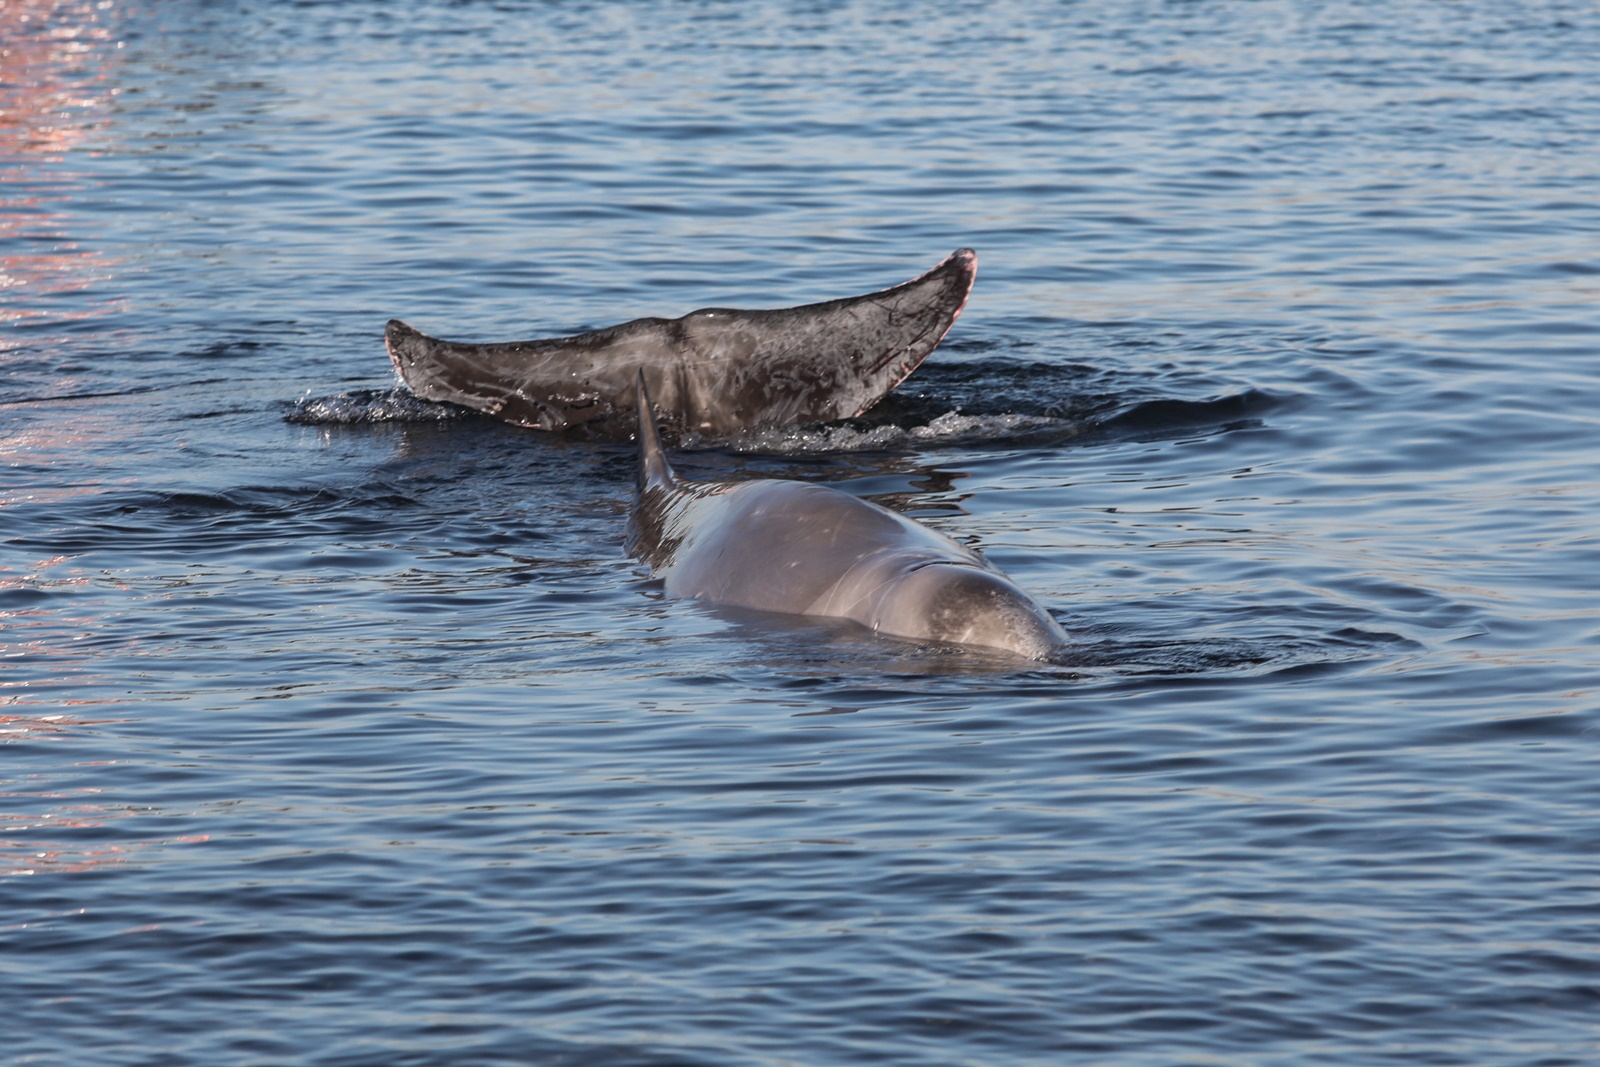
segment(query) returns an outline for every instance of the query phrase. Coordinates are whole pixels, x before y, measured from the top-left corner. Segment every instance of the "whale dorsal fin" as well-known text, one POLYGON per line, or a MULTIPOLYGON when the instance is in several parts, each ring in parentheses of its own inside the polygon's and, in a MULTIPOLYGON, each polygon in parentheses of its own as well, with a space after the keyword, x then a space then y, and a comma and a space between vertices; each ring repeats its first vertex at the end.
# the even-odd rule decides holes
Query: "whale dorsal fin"
POLYGON ((647 389, 644 375, 642 371, 637 374, 638 437, 639 449, 638 486, 641 491, 652 487, 671 489, 676 485, 675 473, 666 459, 659 435, 654 408, 647 389))

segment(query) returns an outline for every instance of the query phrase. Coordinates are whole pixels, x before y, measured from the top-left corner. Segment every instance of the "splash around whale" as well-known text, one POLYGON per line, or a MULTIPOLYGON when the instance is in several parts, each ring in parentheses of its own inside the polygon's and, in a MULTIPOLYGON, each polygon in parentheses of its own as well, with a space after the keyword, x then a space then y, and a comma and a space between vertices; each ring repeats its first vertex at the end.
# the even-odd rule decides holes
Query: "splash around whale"
POLYGON ((1035 661, 1060 662, 1069 638, 1052 616, 996 568, 957 542, 902 515, 826 485, 774 479, 692 484, 678 478, 664 454, 645 382, 638 381, 639 480, 625 544, 629 555, 645 562, 671 595, 770 612, 849 619, 881 635, 911 641, 983 647, 1035 661))
POLYGON ((626 441, 637 428, 635 382, 642 373, 664 422, 676 430, 717 437, 752 429, 820 423, 861 415, 911 374, 944 338, 966 304, 976 277, 977 254, 964 247, 916 279, 878 292, 778 310, 699 309, 677 319, 643 318, 571 337, 506 343, 475 344, 431 338, 396 318, 386 325, 385 344, 400 379, 420 399, 461 405, 518 425, 603 440, 626 441))

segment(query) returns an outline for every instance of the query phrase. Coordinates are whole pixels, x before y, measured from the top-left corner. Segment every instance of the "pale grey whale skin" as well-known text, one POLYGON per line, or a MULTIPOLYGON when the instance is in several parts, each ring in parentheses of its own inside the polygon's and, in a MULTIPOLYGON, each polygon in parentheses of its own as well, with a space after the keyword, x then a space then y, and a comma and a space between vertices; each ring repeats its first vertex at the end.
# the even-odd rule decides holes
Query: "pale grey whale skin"
POLYGON ((420 398, 465 406, 517 425, 620 441, 630 438, 636 427, 635 379, 642 372, 664 421, 674 429, 718 437, 757 427, 798 425, 852 417, 863 413, 907 377, 943 339, 966 304, 976 276, 977 253, 963 247, 922 276, 884 291, 774 311, 703 308, 676 319, 644 318, 572 337, 493 344, 458 343, 429 337, 396 318, 386 325, 386 348, 401 379, 420 398))
POLYGON ((1068 638, 1056 621, 1004 574, 958 542, 899 514, 826 485, 774 479, 692 484, 678 479, 663 452, 645 384, 638 387, 639 479, 625 543, 629 555, 646 563, 670 595, 771 612, 850 619, 882 635, 920 642, 980 646, 1032 660, 1055 661, 1067 648, 1068 638))

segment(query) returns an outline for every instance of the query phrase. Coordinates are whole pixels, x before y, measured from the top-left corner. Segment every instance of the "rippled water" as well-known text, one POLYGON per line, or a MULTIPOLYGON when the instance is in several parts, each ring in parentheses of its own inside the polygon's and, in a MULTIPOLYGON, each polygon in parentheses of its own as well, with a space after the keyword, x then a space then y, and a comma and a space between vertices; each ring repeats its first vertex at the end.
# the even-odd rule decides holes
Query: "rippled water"
POLYGON ((8 2, 0 10, 0 967, 13 1062, 209 1064, 1588 1064, 1600 1059, 1600 257, 1600 21, 1584 3, 971 4, 8 2), (438 336, 512 341, 711 305, 781 307, 894 285, 965 244, 981 254, 977 291, 947 342, 887 403, 851 423, 697 443, 674 462, 696 479, 772 475, 830 481, 974 542, 1059 616, 1079 651, 1069 668, 1021 669, 812 621, 745 616, 666 598, 621 551, 634 457, 628 447, 561 441, 397 394, 381 335, 395 314, 438 336))

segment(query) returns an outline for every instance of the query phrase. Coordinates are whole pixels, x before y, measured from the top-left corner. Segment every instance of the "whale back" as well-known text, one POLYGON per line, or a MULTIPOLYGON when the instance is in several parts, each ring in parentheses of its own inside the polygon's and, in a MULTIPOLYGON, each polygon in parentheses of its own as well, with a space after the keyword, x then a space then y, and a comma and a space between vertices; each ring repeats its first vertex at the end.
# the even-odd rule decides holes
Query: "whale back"
POLYGON ((1068 643, 1057 622, 1006 576, 962 544, 900 514, 825 485, 774 479, 710 483, 681 482, 666 462, 652 412, 648 385, 637 385, 640 453, 637 496, 629 519, 628 554, 647 563, 670 595, 771 612, 850 619, 882 635, 917 641, 982 646, 1037 660, 1049 659, 1068 643))

